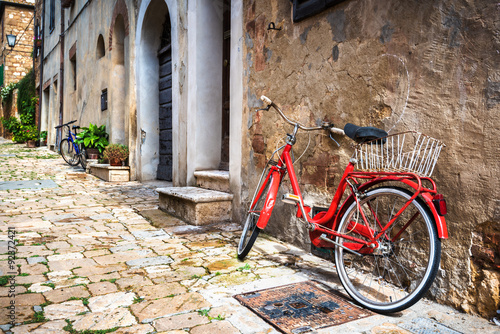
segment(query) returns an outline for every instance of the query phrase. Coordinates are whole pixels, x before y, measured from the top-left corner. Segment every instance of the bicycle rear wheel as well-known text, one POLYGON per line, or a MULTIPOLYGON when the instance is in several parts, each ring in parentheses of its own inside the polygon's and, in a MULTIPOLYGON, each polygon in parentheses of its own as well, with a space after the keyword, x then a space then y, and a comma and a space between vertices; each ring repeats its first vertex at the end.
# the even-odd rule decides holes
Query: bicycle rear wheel
POLYGON ((80 161, 77 153, 75 148, 70 140, 66 138, 61 141, 60 146, 60 152, 63 158, 69 165, 74 166, 78 165, 80 161))
MULTIPOLYGON (((360 256, 347 251, 340 247, 335 247, 335 261, 340 280, 349 295, 364 307, 380 313, 398 312, 411 306, 421 299, 431 286, 439 268, 441 247, 433 217, 425 203, 417 197, 410 204, 379 239, 379 246, 373 253, 360 256)), ((364 198, 360 200, 360 207, 366 218, 368 225, 364 222, 357 203, 353 202, 346 211, 338 227, 338 232, 368 241, 368 229, 377 235, 413 195, 407 190, 396 187, 382 187, 368 191, 364 198)), ((352 249, 361 244, 337 236, 336 242, 352 249)))
POLYGON ((239 259, 243 260, 247 255, 253 246, 261 230, 256 226, 269 193, 270 187, 272 183, 273 179, 272 173, 269 173, 267 177, 261 179, 247 214, 242 234, 239 242, 237 254, 239 259))
POLYGON ((87 165, 86 149, 85 148, 81 143, 79 146, 80 152, 79 157, 80 163, 83 169, 85 170, 87 165))

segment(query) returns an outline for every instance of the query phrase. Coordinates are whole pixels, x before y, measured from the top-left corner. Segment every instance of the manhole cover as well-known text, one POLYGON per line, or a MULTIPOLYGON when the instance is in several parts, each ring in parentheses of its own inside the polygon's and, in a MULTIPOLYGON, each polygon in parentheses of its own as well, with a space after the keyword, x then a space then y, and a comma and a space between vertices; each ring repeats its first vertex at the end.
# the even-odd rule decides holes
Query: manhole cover
POLYGON ((355 306, 339 296, 334 295, 316 286, 313 282, 308 281, 234 296, 238 301, 275 327, 285 333, 297 334, 309 332, 313 330, 331 326, 338 325, 351 321, 370 316, 371 312, 355 306))

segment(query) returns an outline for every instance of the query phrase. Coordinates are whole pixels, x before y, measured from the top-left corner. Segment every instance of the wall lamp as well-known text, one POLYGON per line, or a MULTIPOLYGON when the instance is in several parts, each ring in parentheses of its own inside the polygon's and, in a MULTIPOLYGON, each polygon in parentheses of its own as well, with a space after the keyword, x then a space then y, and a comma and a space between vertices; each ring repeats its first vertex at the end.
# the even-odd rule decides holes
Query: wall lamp
POLYGON ((12 48, 15 46, 16 42, 16 35, 11 34, 7 34, 9 35, 6 35, 7 41, 9 47, 12 48))

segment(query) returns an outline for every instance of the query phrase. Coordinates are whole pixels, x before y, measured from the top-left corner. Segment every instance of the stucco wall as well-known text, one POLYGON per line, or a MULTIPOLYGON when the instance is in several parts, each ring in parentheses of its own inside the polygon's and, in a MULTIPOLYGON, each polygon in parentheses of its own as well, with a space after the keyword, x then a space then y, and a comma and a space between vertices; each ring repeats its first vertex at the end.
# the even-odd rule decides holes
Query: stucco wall
MULTIPOLYGON (((443 241, 441 269, 431 291, 432 297, 463 310, 487 316, 493 314, 499 306, 499 257, 500 185, 497 159, 500 153, 500 148, 495 139, 500 127, 497 116, 500 109, 500 38, 500 5, 491 1, 441 0, 437 1, 349 0, 301 22, 293 23, 291 19, 291 2, 283 0, 252 0, 244 2, 245 66, 244 78, 243 153, 242 199, 251 197, 260 170, 288 129, 276 113, 255 111, 261 104, 257 97, 264 93, 281 105, 287 115, 306 124, 316 124, 326 117, 340 127, 349 122, 365 126, 372 125, 396 132, 406 130, 417 130, 444 141, 447 145, 433 175, 440 191, 447 197, 449 211, 447 218, 450 239, 443 241), (281 31, 266 30, 272 20, 281 31)), ((321 133, 312 135, 309 150, 295 166, 307 203, 324 206, 329 203, 341 172, 352 152, 349 139, 336 138, 341 144, 340 148, 321 133)), ((278 205, 269 225, 269 232, 308 249, 307 231, 298 225, 291 208, 278 205)), ((296 156, 300 155, 307 145, 308 137, 303 133, 295 147, 296 156)), ((286 180, 284 190, 290 186, 286 180)))

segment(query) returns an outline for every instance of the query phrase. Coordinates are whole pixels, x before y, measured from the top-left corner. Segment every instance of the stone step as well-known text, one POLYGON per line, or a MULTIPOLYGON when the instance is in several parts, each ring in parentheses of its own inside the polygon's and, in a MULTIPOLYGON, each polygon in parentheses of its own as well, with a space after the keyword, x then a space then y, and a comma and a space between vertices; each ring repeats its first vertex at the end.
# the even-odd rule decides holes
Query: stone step
POLYGON ((166 188, 158 188, 157 191, 159 194, 159 205, 160 209, 169 213, 181 219, 190 224, 198 226, 221 222, 227 222, 231 221, 231 206, 233 195, 227 193, 195 187, 168 187, 166 188))
POLYGON ((229 185, 229 172, 220 170, 208 170, 204 171, 198 171, 194 172, 196 179, 196 185, 202 188, 224 192, 230 192, 229 185))

